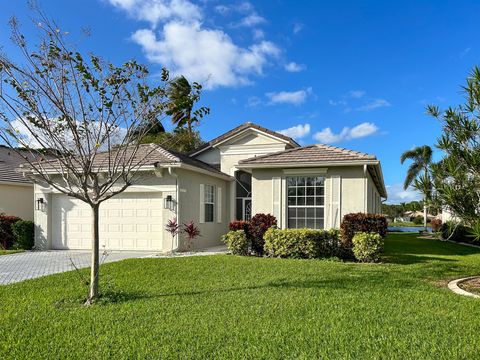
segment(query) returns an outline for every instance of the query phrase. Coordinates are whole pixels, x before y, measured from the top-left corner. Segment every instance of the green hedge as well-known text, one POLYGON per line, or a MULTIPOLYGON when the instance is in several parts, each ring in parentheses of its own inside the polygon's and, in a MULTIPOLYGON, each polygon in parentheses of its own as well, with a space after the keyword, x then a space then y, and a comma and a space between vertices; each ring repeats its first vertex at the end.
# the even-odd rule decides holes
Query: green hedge
POLYGON ((306 259, 338 256, 340 247, 339 234, 338 230, 331 230, 293 229, 278 229, 273 227, 267 230, 264 236, 265 243, 264 248, 266 256, 288 258, 304 258, 306 259))
POLYGON ((34 222, 25 220, 21 220, 16 222, 12 226, 12 232, 14 236, 14 240, 13 247, 15 249, 20 249, 29 250, 33 248, 34 244, 34 222))
POLYGON ((352 240, 353 246, 353 252, 356 259, 361 262, 376 262, 380 260, 380 255, 383 251, 384 245, 384 240, 379 234, 375 233, 364 233, 356 233, 352 240))
POLYGON ((250 244, 248 240, 244 230, 238 230, 234 231, 230 231, 226 234, 222 236, 222 240, 227 246, 231 253, 237 255, 248 255, 250 244))

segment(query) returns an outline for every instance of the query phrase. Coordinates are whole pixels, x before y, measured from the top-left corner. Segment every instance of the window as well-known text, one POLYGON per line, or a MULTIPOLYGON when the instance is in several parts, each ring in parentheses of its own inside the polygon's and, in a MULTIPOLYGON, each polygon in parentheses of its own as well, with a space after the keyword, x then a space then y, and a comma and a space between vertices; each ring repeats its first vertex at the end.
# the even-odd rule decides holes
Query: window
POLYGON ((323 229, 325 220, 325 190, 323 177, 287 177, 288 215, 288 228, 300 228, 323 229))
POLYGON ((215 189, 213 185, 204 185, 204 200, 205 218, 205 222, 213 222, 214 220, 214 193, 215 189))

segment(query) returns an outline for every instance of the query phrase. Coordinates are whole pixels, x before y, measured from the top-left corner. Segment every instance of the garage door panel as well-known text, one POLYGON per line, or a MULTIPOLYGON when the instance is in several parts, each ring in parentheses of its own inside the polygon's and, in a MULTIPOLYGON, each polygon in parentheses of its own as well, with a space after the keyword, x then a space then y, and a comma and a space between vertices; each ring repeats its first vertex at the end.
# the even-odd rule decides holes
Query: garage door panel
MULTIPOLYGON (((160 193, 123 193, 103 203, 100 208, 100 222, 99 226, 101 246, 106 249, 133 250, 162 250, 162 240, 163 226, 161 221, 162 217, 163 203, 160 193)), ((91 249, 91 211, 88 205, 77 199, 70 198, 64 195, 54 195, 52 210, 52 228, 53 248, 62 249, 91 249)))

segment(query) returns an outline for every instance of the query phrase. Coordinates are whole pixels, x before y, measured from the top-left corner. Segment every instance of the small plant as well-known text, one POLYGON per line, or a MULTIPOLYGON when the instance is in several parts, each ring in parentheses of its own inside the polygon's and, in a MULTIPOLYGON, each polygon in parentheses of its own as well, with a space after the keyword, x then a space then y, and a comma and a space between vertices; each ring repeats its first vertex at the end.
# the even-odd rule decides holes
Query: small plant
POLYGON ((197 237, 201 236, 200 231, 200 230, 194 223, 191 219, 188 223, 184 224, 183 223, 183 227, 182 232, 184 233, 187 240, 187 247, 186 245, 187 250, 190 250, 192 246, 193 242, 197 237))
POLYGON ((15 249, 20 249, 31 250, 34 245, 34 225, 33 221, 21 220, 14 223, 11 227, 14 238, 13 247, 15 249))
POLYGON ((230 231, 226 234, 222 236, 222 240, 227 246, 230 252, 235 255, 244 255, 242 256, 248 255, 249 247, 249 242, 246 235, 244 230, 237 230, 235 231, 230 231))
POLYGON ((250 222, 246 221, 238 220, 236 220, 229 223, 229 230, 234 231, 240 230, 244 230, 247 235, 249 227, 250 226, 250 222))
POLYGON ((432 231, 435 232, 441 231, 440 230, 442 225, 442 221, 439 219, 435 219, 437 218, 431 220, 431 222, 432 231))
POLYGON ((14 240, 14 236, 12 232, 12 225, 16 222, 21 220, 21 218, 15 216, 11 216, 3 214, 0 214, 0 248, 6 250, 10 249, 13 245, 14 240))
POLYGON ((263 255, 264 251, 264 235, 267 230, 272 227, 277 225, 277 221, 275 217, 271 214, 267 214, 259 213, 252 217, 250 224, 248 233, 251 237, 252 243, 252 249, 259 255, 263 255))
POLYGON ((387 233, 388 223, 386 217, 382 215, 365 213, 351 213, 344 216, 341 225, 341 236, 344 247, 347 249, 352 247, 352 239, 357 232, 377 233, 384 238, 387 233))
POLYGON ((377 233, 369 233, 364 232, 355 234, 352 240, 353 246, 353 252, 356 259, 361 262, 376 262, 380 260, 380 254, 383 252, 384 242, 383 238, 377 233))
POLYGON ((419 225, 423 224, 423 220, 424 221, 422 217, 418 216, 416 217, 414 217, 412 221, 415 225, 419 225))
POLYGON ((169 219, 165 227, 165 230, 170 233, 170 234, 172 237, 172 253, 173 251, 173 247, 175 236, 177 236, 179 234, 180 230, 180 226, 178 223, 176 218, 172 218, 174 219, 169 219))

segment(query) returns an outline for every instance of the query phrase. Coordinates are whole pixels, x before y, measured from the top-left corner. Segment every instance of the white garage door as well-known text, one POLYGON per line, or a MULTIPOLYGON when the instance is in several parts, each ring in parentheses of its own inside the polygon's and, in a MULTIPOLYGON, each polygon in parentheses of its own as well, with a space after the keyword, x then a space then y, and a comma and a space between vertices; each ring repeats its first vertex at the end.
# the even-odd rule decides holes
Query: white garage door
MULTIPOLYGON (((122 193, 101 204, 100 209, 100 249, 113 250, 161 250, 163 229, 162 218, 163 201, 160 193, 122 193)), ((91 249, 91 240, 92 228, 90 207, 80 200, 63 195, 54 195, 52 206, 52 248, 57 249, 91 249)))

